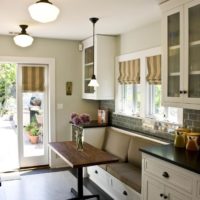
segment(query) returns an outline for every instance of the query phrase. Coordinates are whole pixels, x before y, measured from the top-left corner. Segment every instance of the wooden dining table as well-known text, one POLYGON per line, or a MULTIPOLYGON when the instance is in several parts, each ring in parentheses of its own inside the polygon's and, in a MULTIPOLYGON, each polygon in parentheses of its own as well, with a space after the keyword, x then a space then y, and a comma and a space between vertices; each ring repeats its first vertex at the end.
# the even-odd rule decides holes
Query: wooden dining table
POLYGON ((85 142, 83 144, 83 149, 82 151, 78 151, 76 147, 76 142, 74 141, 64 141, 60 142, 53 142, 49 143, 49 147, 59 156, 71 167, 77 169, 77 192, 72 186, 71 191, 75 197, 69 200, 73 200, 77 199, 78 200, 95 198, 100 199, 99 195, 98 194, 88 195, 84 195, 83 192, 83 167, 91 166, 96 165, 118 162, 119 159, 115 156, 109 153, 99 149, 85 142))

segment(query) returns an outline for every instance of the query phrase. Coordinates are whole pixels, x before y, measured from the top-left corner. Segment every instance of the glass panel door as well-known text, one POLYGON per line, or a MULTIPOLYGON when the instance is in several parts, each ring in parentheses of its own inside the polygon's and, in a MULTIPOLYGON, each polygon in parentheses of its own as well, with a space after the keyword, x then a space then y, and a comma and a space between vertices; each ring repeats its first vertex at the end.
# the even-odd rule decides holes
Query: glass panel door
POLYGON ((167 93, 168 97, 180 97, 180 13, 177 13, 170 15, 167 20, 168 34, 168 79, 168 89, 167 93))
POLYGON ((188 11, 189 33, 189 41, 188 39, 189 45, 188 43, 189 51, 189 61, 188 65, 189 69, 188 80, 188 97, 191 98, 199 98, 200 96, 200 21, 199 23, 200 17, 200 5, 195 5, 197 6, 190 7, 188 11))
POLYGON ((43 66, 19 66, 18 75, 19 81, 18 79, 19 86, 18 91, 18 107, 19 121, 18 119, 19 127, 19 153, 20 167, 24 167, 44 165, 48 165, 48 126, 47 113, 48 107, 46 87, 47 83, 47 78, 46 74, 47 67, 43 66))
POLYGON ((85 49, 85 53, 84 70, 84 92, 87 93, 94 93, 94 87, 92 87, 88 86, 89 83, 93 74, 94 74, 94 68, 93 51, 93 46, 91 47, 89 47, 85 49))

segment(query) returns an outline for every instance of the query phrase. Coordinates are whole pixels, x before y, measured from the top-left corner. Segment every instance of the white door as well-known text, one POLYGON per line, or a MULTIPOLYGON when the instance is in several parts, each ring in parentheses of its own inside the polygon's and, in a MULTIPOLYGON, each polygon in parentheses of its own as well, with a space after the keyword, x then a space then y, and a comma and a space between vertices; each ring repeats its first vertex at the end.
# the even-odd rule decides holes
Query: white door
POLYGON ((44 165, 48 165, 48 116, 48 94, 47 90, 48 82, 48 78, 47 74, 48 66, 46 65, 36 65, 22 64, 18 65, 17 76, 17 96, 18 104, 17 102, 18 122, 18 127, 19 159, 20 167, 26 167, 44 165))

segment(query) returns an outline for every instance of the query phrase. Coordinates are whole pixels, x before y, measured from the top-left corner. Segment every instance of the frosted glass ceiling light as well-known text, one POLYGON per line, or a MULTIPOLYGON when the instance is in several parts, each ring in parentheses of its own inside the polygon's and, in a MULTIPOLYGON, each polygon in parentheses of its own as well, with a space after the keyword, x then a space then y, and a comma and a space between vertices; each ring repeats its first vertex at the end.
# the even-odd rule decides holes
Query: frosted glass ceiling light
POLYGON ((95 23, 100 19, 96 18, 92 18, 88 19, 93 23, 93 74, 89 83, 88 86, 94 87, 98 87, 99 85, 96 79, 96 77, 94 73, 94 67, 95 59, 94 61, 95 55, 95 23))
POLYGON ((47 22, 55 21, 59 14, 59 9, 50 2, 47 0, 39 0, 34 4, 30 5, 28 9, 32 19, 33 19, 39 22, 44 23, 49 23, 47 22))
POLYGON ((13 38, 16 45, 20 46, 21 47, 27 47, 31 45, 33 41, 33 38, 29 35, 27 34, 26 30, 28 27, 28 25, 19 25, 22 30, 21 29, 21 33, 20 33, 13 38))

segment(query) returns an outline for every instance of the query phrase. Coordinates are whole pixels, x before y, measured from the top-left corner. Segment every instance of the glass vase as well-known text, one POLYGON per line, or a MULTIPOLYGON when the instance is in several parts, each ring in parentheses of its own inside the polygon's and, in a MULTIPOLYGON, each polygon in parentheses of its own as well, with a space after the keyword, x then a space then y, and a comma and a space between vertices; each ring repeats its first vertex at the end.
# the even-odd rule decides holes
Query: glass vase
POLYGON ((83 151, 83 133, 82 135, 83 131, 83 128, 79 127, 78 129, 77 127, 76 136, 76 147, 78 151, 83 151))

